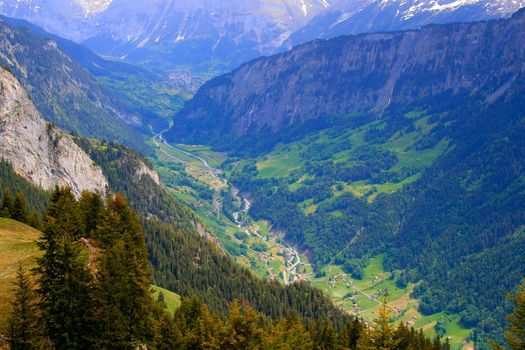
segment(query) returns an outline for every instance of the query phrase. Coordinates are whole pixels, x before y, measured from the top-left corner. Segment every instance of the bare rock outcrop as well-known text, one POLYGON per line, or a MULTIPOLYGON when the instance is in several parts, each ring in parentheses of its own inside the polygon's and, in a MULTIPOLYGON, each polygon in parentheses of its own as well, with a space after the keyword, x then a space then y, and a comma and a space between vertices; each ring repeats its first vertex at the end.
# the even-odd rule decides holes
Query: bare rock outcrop
POLYGON ((60 129, 46 122, 34 106, 27 93, 15 77, 4 68, 0 68, 0 157, 9 162, 17 173, 26 178, 32 183, 45 189, 50 189, 57 186, 70 186, 77 196, 84 190, 105 192, 108 183, 101 170, 79 146, 73 141, 72 137, 60 129))

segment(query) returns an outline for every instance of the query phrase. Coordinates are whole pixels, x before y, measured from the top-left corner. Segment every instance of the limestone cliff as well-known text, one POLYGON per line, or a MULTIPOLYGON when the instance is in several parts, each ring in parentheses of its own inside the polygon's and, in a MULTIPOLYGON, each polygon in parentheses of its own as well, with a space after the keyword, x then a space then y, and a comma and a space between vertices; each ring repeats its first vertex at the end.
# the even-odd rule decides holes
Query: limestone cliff
POLYGON ((12 164, 15 171, 26 178, 32 183, 46 189, 50 189, 57 185, 71 187, 75 194, 80 194, 84 190, 105 192, 108 183, 101 170, 74 142, 71 136, 60 129, 46 122, 41 116, 16 78, 4 68, 0 68, 0 156, 12 164))

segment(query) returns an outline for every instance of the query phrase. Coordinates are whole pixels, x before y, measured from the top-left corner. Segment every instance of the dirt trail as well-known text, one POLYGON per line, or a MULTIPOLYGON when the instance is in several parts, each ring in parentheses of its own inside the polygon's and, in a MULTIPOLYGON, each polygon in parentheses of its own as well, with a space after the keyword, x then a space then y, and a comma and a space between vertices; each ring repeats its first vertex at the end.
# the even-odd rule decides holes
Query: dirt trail
POLYGON ((80 238, 79 241, 82 245, 88 249, 89 253, 88 264, 87 264, 89 269, 95 272, 99 250, 93 240, 88 239, 84 238, 80 238))

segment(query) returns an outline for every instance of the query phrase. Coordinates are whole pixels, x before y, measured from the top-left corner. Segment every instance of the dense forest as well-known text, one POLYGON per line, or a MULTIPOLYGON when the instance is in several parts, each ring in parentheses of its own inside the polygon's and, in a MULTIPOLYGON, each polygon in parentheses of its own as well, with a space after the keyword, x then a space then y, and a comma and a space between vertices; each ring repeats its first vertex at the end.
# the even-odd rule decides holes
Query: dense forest
POLYGON ((139 163, 149 164, 145 158, 133 151, 114 143, 108 143, 82 138, 75 139, 102 168, 112 190, 123 193, 129 200, 130 206, 136 210, 143 225, 155 283, 162 287, 186 297, 198 296, 215 313, 225 315, 232 300, 248 300, 257 311, 271 317, 283 317, 290 311, 305 319, 330 319, 338 329, 350 318, 337 308, 333 304, 322 292, 305 284, 285 287, 277 283, 259 280, 248 270, 237 265, 230 256, 225 255, 212 241, 208 240, 197 227, 205 228, 196 215, 177 201, 171 193, 145 175, 137 181, 136 170, 139 163))
MULTIPOLYGON (((24 178, 16 173, 13 169, 11 165, 3 160, 0 160, 0 192, 3 198, 7 195, 8 199, 20 192, 28 203, 28 210, 33 211, 41 215, 46 210, 49 200, 49 193, 37 187, 32 185, 24 178)), ((4 202, 2 206, 5 211, 7 205, 11 205, 4 202)))
POLYGON ((50 204, 44 215, 43 234, 38 244, 43 253, 31 276, 20 266, 17 276, 15 301, 9 322, 8 339, 11 349, 256 349, 398 349, 445 350, 450 348, 446 341, 443 345, 438 338, 432 341, 402 324, 396 327, 390 324, 386 305, 382 306, 380 314, 372 327, 356 319, 349 320, 336 331, 335 325, 328 320, 309 321, 304 323, 291 309, 286 317, 271 319, 252 308, 248 302, 232 301, 226 313, 221 316, 210 311, 197 297, 185 298, 173 316, 166 312, 161 293, 154 301, 151 289, 151 271, 143 232, 137 216, 121 195, 109 196, 104 200, 99 194, 86 192, 77 200, 69 189, 57 188, 51 195, 50 204))
POLYGON ((347 125, 346 130, 362 135, 361 143, 339 148, 346 140, 341 138, 343 127, 325 129, 331 143, 317 143, 315 134, 307 133, 300 157, 302 166, 287 177, 263 177, 254 162, 243 162, 241 167, 226 163, 225 170, 231 171, 233 183, 254 198, 251 213, 255 219, 269 219, 274 227, 285 232, 288 240, 313 253, 313 261, 318 269, 329 263, 339 264, 355 278, 360 278, 369 259, 378 254, 386 253, 385 269, 403 271, 398 283, 418 283, 413 295, 421 301, 420 310, 424 315, 443 311, 460 315, 462 326, 475 329, 471 337, 480 347, 489 348, 488 339, 503 339, 504 316, 510 309, 510 304, 503 302, 505 291, 514 289, 525 272, 522 254, 525 248, 525 233, 522 226, 525 221, 524 140, 523 101, 517 97, 505 103, 495 104, 480 112, 479 102, 473 101, 454 109, 447 103, 431 102, 418 110, 427 110, 424 119, 431 128, 419 136, 406 151, 432 149, 444 139, 450 147, 427 167, 422 169, 403 165, 388 149, 389 144, 400 138, 415 135, 423 123, 409 119, 407 111, 419 109, 415 106, 393 106, 385 116, 387 122, 365 124, 359 128, 347 125), (374 186, 400 182, 414 177, 414 181, 391 193, 373 193, 374 186), (365 179, 373 188, 360 196, 344 191, 344 187, 365 179), (315 216, 305 212, 305 203, 315 207, 315 216), (349 157, 341 149, 351 150, 349 157))

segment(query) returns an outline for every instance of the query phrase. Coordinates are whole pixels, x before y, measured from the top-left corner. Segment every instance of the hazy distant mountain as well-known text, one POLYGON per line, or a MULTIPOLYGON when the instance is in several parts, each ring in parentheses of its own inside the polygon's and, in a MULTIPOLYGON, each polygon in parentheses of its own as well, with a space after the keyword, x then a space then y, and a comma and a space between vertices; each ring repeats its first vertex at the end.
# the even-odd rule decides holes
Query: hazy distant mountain
POLYGON ((479 20, 506 16, 525 5, 525 0, 259 0, 248 1, 242 0, 153 0, 149 1, 131 0, 5 0, 0 3, 0 12, 7 16, 25 19, 41 26, 48 31, 85 44, 100 54, 124 59, 158 68, 188 65, 198 68, 223 70, 264 54, 269 54, 317 38, 328 38, 343 34, 412 28, 431 23, 479 20))
POLYGON ((399 30, 420 27, 432 23, 443 23, 476 21, 508 16, 521 8, 525 6, 525 0, 332 0, 330 7, 316 16, 305 26, 290 36, 283 47, 291 47, 318 38, 331 38, 336 36, 369 32, 399 30))
POLYGON ((35 23, 54 33, 86 44, 99 53, 138 62, 154 64, 191 64, 207 61, 233 62, 235 64, 271 52, 282 44, 289 34, 308 22, 312 17, 329 6, 325 0, 296 0, 250 1, 236 0, 232 1, 200 0, 189 1, 155 0, 146 2, 137 0, 90 1, 30 0, 25 1, 7 0, 0 5, 0 11, 8 16, 26 19, 35 23))

